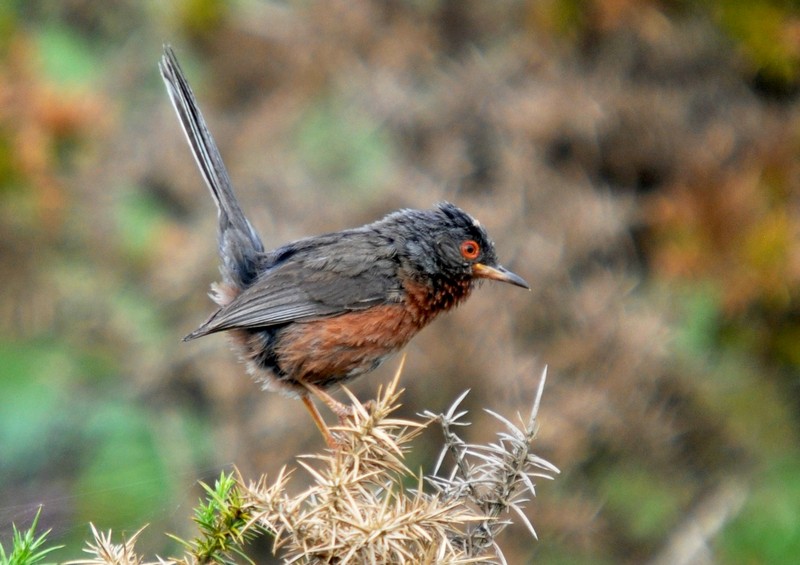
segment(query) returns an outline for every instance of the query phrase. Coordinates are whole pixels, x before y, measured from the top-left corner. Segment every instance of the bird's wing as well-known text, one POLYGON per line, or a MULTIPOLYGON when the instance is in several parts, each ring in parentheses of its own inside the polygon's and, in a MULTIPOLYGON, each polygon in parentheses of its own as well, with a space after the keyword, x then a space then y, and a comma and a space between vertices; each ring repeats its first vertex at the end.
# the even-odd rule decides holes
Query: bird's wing
MULTIPOLYGON (((345 243, 334 237, 331 244, 314 240, 312 253, 303 248, 290 250, 289 257, 264 270, 256 282, 215 313, 208 321, 185 339, 191 339, 215 332, 236 328, 267 327, 291 322, 327 317, 399 300, 401 289, 396 275, 397 263, 385 249, 381 256, 369 242, 354 238, 345 243)), ((285 249, 277 252, 287 254, 285 249)))

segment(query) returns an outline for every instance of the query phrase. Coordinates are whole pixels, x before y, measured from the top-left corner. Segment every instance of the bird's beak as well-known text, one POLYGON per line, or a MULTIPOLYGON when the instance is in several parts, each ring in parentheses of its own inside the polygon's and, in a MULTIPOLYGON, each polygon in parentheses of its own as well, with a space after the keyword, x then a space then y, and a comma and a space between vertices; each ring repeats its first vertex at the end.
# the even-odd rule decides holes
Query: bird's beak
POLYGON ((481 278, 490 279, 508 283, 530 290, 530 287, 524 279, 501 266, 492 267, 481 263, 475 263, 472 267, 473 278, 481 278))

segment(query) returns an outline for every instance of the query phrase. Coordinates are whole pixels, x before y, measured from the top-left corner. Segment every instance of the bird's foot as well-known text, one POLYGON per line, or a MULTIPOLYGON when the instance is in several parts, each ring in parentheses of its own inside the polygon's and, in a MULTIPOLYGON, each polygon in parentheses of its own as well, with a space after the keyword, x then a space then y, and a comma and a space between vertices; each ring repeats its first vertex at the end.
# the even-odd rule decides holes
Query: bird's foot
POLYGON ((308 395, 304 395, 300 398, 311 415, 312 419, 323 436, 329 448, 333 450, 338 450, 341 446, 340 442, 336 439, 324 421, 321 415, 311 399, 308 395))
MULTIPOLYGON (((353 421, 358 413, 362 413, 371 414, 377 405, 375 401, 371 399, 363 403, 359 403, 354 397, 353 401, 356 403, 352 405, 347 405, 335 399, 324 390, 314 385, 304 383, 305 388, 312 394, 321 400, 334 414, 338 419, 340 424, 345 424, 348 420, 353 421)), ((325 423, 316 407, 311 400, 309 395, 303 395, 302 399, 313 418, 315 423, 325 439, 329 447, 333 449, 337 449, 341 446, 328 427, 325 423)))

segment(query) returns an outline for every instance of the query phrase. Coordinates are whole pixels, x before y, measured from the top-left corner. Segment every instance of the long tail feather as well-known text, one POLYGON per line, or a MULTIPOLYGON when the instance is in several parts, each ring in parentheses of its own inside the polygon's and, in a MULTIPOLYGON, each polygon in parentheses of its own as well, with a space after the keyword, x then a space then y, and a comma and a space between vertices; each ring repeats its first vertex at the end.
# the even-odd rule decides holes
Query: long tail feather
POLYGON ((171 47, 165 46, 159 68, 171 101, 199 168, 217 206, 219 218, 219 250, 222 262, 221 271, 226 283, 232 284, 239 289, 246 287, 256 275, 257 255, 264 250, 262 242, 241 209, 235 196, 231 182, 219 151, 202 115, 192 91, 171 47))

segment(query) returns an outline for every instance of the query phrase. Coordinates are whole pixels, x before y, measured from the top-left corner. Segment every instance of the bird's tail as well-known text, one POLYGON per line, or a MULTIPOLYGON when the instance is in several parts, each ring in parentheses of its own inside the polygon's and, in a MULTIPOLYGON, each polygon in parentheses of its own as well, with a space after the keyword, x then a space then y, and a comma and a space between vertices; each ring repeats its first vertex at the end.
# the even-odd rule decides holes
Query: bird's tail
POLYGON ((205 182, 209 188, 218 208, 219 228, 218 241, 221 264, 220 268, 224 282, 239 290, 248 286, 256 276, 257 258, 264 249, 262 242, 241 209, 233 191, 232 185, 220 153, 201 113, 191 89, 171 47, 165 46, 159 68, 170 98, 205 182))

